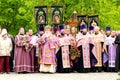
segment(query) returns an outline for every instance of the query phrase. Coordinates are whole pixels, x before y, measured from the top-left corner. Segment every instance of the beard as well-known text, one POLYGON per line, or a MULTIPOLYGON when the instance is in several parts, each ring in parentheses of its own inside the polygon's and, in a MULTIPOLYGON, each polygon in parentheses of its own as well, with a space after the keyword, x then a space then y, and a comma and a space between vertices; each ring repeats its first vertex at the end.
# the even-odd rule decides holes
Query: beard
POLYGON ((86 36, 87 32, 82 32, 84 36, 85 34, 86 36))

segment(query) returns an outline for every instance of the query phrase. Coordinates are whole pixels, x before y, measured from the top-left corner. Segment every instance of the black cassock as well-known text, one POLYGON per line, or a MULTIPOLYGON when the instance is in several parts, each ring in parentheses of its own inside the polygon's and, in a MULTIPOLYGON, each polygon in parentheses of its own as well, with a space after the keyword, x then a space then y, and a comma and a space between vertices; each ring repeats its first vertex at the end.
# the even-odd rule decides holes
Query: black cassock
POLYGON ((77 48, 81 51, 81 54, 79 58, 78 59, 77 63, 76 64, 77 66, 76 71, 78 72, 87 73, 85 72, 90 72, 92 67, 94 67, 94 66, 97 62, 97 60, 92 52, 92 50, 94 46, 93 44, 89 44, 90 48, 89 50, 90 52, 90 60, 91 68, 84 68, 83 62, 83 58, 82 45, 77 48))
POLYGON ((116 37, 115 42, 115 44, 118 44, 116 51, 116 57, 115 66, 115 70, 118 71, 120 70, 120 34, 116 37))

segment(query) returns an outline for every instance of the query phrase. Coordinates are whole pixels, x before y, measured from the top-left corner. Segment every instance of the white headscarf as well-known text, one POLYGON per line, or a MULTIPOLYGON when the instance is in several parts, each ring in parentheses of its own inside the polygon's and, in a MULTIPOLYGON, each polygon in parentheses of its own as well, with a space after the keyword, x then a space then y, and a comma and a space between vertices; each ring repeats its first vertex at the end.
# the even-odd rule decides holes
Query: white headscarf
POLYGON ((6 34, 7 34, 7 29, 3 28, 1 34, 2 36, 6 34))

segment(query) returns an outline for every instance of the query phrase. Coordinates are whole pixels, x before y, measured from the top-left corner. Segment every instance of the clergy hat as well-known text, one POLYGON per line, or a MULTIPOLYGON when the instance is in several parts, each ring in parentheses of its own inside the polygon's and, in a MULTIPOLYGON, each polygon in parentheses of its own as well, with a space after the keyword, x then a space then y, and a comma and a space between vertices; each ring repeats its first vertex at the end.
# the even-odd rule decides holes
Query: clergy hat
POLYGON ((95 27, 91 26, 90 25, 89 30, 94 30, 94 28, 95 27))
POLYGON ((43 26, 39 26, 38 30, 39 28, 39 31, 44 31, 44 27, 43 26))
POLYGON ((110 31, 111 29, 108 25, 106 28, 106 31, 110 31))
POLYGON ((61 25, 59 26, 60 30, 66 29, 65 28, 65 26, 63 25, 61 25))
POLYGON ((81 31, 83 29, 87 29, 87 24, 83 24, 82 26, 81 24, 81 31))
POLYGON ((60 31, 59 27, 54 27, 54 32, 57 33, 55 32, 60 31))

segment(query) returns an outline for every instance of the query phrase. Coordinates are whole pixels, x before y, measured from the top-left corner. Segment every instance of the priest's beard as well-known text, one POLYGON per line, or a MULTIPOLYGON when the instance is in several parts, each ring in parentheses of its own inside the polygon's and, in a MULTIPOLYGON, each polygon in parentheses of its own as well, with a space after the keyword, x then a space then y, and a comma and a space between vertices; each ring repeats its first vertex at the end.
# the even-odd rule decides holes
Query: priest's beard
POLYGON ((113 38, 116 36, 111 36, 113 38))
POLYGON ((32 35, 28 35, 31 37, 32 37, 32 35))
POLYGON ((43 34, 40 34, 41 37, 43 34))
POLYGON ((61 32, 61 36, 64 36, 66 34, 62 33, 61 32))
POLYGON ((19 35, 23 35, 25 34, 21 34, 19 35))
POLYGON ((95 36, 96 35, 100 32, 95 32, 95 36))
POLYGON ((108 38, 110 35, 110 34, 106 34, 108 38))
POLYGON ((85 34, 86 36, 87 32, 82 32, 84 36, 85 34))

